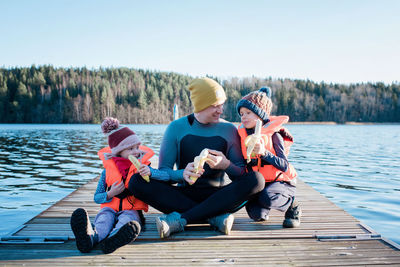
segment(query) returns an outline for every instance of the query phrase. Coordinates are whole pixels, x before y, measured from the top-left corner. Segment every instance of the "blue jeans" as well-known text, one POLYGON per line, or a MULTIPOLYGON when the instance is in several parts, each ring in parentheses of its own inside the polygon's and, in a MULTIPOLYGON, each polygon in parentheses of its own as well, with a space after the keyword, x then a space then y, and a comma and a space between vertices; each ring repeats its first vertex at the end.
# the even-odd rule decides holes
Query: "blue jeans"
POLYGON ((95 219, 94 223, 96 231, 98 235, 98 242, 106 238, 107 236, 112 235, 118 231, 122 226, 129 222, 133 220, 138 221, 140 224, 140 220, 139 213, 135 210, 125 210, 117 212, 112 209, 108 207, 105 207, 100 210, 95 219))
POLYGON ((274 182, 270 183, 267 183, 264 189, 260 192, 246 204, 246 210, 249 217, 255 221, 267 220, 270 209, 275 209, 284 212, 288 209, 291 204, 296 192, 296 187, 289 184, 285 182, 274 182))

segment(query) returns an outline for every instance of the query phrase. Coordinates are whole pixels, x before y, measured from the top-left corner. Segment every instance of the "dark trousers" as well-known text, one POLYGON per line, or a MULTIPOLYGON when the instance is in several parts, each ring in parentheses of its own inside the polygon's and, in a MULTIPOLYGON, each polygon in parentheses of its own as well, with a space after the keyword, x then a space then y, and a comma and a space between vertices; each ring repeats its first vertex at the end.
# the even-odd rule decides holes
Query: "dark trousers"
POLYGON ((297 188, 285 182, 274 182, 272 183, 266 183, 265 188, 249 201, 246 205, 246 210, 250 218, 256 221, 266 220, 271 209, 275 209, 284 212, 288 209, 291 204, 297 188))
POLYGON ((168 183, 150 179, 149 183, 144 180, 140 175, 136 174, 131 178, 129 185, 129 189, 135 197, 145 202, 156 209, 164 213, 170 213, 175 211, 181 213, 181 217, 185 219, 189 223, 199 222, 221 214, 235 211, 247 200, 253 195, 261 191, 265 186, 264 178, 259 174, 252 172, 239 177, 232 178, 232 182, 222 187, 214 187, 198 188, 194 185, 178 186, 171 185, 168 183))

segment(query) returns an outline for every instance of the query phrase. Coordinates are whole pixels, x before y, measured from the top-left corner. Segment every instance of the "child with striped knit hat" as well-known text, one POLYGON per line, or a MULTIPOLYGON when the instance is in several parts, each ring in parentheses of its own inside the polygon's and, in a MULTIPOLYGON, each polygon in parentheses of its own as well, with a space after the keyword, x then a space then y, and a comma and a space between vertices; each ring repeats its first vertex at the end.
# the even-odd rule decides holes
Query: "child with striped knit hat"
POLYGON ((250 218, 256 221, 263 221, 268 220, 268 216, 270 209, 274 209, 285 212, 285 218, 282 226, 290 228, 300 226, 301 208, 295 198, 297 174, 293 166, 289 163, 287 158, 291 144, 293 143, 293 138, 287 130, 282 125, 289 121, 289 116, 271 116, 272 103, 271 98, 271 89, 268 87, 264 87, 256 91, 252 92, 242 98, 237 105, 237 110, 241 118, 241 123, 238 128, 239 136, 240 134, 243 155, 247 161, 248 170, 258 172, 262 174, 265 180, 265 188, 260 192, 246 204, 246 210, 250 218), (261 138, 259 138, 252 151, 247 152, 251 147, 246 145, 249 136, 255 133, 257 122, 261 125, 261 132, 256 136, 261 138))

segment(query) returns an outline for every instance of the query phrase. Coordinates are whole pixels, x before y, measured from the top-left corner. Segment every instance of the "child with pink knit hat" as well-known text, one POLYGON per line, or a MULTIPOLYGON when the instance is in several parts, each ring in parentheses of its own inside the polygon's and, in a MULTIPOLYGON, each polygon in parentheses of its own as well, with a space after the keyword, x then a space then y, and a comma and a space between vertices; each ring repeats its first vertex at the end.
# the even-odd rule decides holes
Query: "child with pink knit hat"
POLYGON ((131 178, 136 175, 145 176, 166 180, 170 178, 167 173, 149 167, 150 163, 149 159, 155 154, 150 148, 142 145, 137 135, 127 127, 120 126, 119 122, 116 118, 107 117, 103 122, 101 126, 103 133, 107 136, 109 146, 100 150, 98 154, 103 163, 105 169, 102 173, 94 197, 95 202, 101 205, 101 209, 97 215, 94 222, 95 229, 92 228, 86 209, 80 208, 76 209, 71 216, 71 227, 75 236, 77 248, 84 253, 90 252, 96 244, 100 244, 101 250, 105 253, 110 253, 122 246, 134 241, 139 234, 144 223, 143 211, 148 211, 148 205, 132 195, 128 189, 128 185, 131 178), (142 163, 139 169, 134 166, 128 158, 131 155, 139 159, 142 163))
POLYGON ((285 212, 285 218, 282 226, 290 228, 300 226, 301 209, 298 202, 295 199, 297 173, 294 168, 288 161, 287 157, 290 146, 293 142, 293 138, 283 126, 289 120, 289 116, 271 116, 272 103, 271 98, 271 89, 268 87, 264 87, 259 90, 252 92, 242 98, 237 105, 237 110, 241 118, 241 123, 238 128, 238 130, 241 140, 242 151, 244 158, 248 161, 247 166, 249 170, 263 175, 265 182, 265 188, 260 192, 246 204, 246 210, 250 218, 256 221, 263 221, 267 220, 270 209, 274 209, 285 212), (247 153, 246 138, 255 132, 257 121, 262 121, 261 133, 263 136, 256 144, 252 153, 247 153))

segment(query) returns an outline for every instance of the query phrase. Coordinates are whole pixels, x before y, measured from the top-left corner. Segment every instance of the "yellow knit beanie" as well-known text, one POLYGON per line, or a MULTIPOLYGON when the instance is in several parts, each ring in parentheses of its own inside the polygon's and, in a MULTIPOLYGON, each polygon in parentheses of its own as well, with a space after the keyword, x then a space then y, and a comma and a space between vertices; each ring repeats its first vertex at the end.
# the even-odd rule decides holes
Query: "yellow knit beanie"
POLYGON ((189 89, 191 93, 190 96, 192 103, 194 107, 194 112, 196 113, 201 111, 207 108, 212 105, 225 103, 226 97, 224 90, 220 84, 213 80, 209 78, 199 78, 191 81, 189 85, 189 89))

